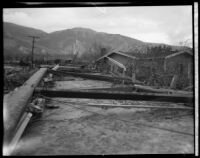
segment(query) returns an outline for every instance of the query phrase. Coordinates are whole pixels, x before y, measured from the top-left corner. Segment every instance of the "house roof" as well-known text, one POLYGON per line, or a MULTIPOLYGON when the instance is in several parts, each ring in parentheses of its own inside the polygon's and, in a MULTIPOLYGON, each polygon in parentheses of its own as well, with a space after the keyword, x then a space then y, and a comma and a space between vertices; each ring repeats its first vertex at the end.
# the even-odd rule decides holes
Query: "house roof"
POLYGON ((187 50, 182 50, 184 51, 180 51, 176 53, 172 54, 169 55, 164 58, 167 59, 183 54, 186 53, 192 56, 193 56, 193 53, 192 52, 187 50))
POLYGON ((111 56, 109 55, 116 53, 114 54, 118 54, 124 56, 125 56, 132 59, 136 59, 136 57, 129 55, 126 54, 121 51, 113 51, 111 52, 110 52, 101 57, 96 60, 96 62, 106 57, 111 56))

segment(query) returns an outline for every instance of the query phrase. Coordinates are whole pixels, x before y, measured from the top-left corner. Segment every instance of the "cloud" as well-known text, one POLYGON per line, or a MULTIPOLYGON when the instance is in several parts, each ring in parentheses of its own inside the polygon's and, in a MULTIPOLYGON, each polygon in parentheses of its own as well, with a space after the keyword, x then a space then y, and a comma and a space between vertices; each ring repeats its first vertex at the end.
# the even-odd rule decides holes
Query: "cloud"
POLYGON ((161 33, 153 32, 151 33, 142 33, 134 34, 134 35, 136 39, 140 39, 145 42, 156 43, 170 43, 170 41, 168 37, 165 33, 161 33))
POLYGON ((146 41, 153 40, 150 42, 167 42, 167 44, 176 44, 180 41, 184 39, 192 36, 192 6, 177 6, 143 7, 95 7, 79 8, 27 8, 7 9, 3 9, 3 20, 6 21, 43 30, 47 32, 51 32, 76 27, 85 27, 93 29, 97 31, 111 33, 116 34, 120 34, 146 41))

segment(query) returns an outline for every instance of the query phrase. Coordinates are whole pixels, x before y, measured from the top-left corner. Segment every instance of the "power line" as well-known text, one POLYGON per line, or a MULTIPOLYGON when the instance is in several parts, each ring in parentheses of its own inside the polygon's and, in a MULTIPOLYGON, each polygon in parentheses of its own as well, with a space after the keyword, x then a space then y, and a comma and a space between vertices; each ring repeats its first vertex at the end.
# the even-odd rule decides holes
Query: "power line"
MULTIPOLYGON (((136 124, 139 125, 146 127, 148 127, 161 130, 166 131, 173 133, 176 133, 185 135, 194 136, 193 134, 179 131, 174 131, 176 130, 169 129, 158 127, 153 126, 144 124, 139 122, 134 123, 130 121, 122 119, 116 118, 116 120, 117 120, 129 123, 131 123, 129 124, 135 127, 136 124)), ((104 116, 108 116, 107 115, 101 114, 97 112, 91 111, 86 109, 78 108, 80 107, 75 107, 72 105, 66 104, 69 106, 74 108, 79 109, 83 111, 85 111, 96 114, 104 116)), ((70 103, 68 102, 56 100, 48 97, 46 97, 42 95, 39 95, 45 98, 46 99, 51 100, 56 102, 65 103, 70 103)))
POLYGON ((41 37, 37 36, 27 36, 33 39, 32 42, 32 46, 31 59, 31 66, 33 69, 34 59, 34 49, 35 39, 39 39, 41 37))

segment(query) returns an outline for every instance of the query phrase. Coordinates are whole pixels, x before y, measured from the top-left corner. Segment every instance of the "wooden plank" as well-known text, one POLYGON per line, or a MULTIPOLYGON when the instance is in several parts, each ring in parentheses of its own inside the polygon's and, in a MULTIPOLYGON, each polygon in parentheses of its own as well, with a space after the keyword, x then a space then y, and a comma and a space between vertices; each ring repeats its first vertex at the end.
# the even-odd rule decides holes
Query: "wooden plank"
POLYGON ((16 146, 23 133, 29 122, 32 116, 32 113, 27 113, 21 124, 19 128, 15 134, 10 144, 10 153, 7 154, 11 155, 12 153, 13 152, 14 152, 16 146))
POLYGON ((193 103, 193 95, 174 95, 165 94, 145 93, 138 93, 134 92, 130 93, 126 92, 104 91, 98 91, 82 90, 76 91, 78 90, 49 90, 51 89, 44 90, 40 89, 42 88, 37 88, 35 92, 41 94, 45 96, 51 97, 55 97, 74 98, 82 98, 101 99, 108 99, 127 100, 134 100, 153 101, 166 102, 185 103, 193 103))
POLYGON ((162 109, 176 109, 189 110, 193 110, 193 108, 189 107, 172 107, 162 106, 158 106, 142 105, 130 105, 116 104, 117 105, 113 104, 98 104, 94 103, 96 104, 92 103, 85 104, 83 103, 82 105, 82 103, 79 105, 92 106, 98 107, 113 108, 153 108, 157 109, 155 108, 159 109, 157 108, 162 109))
POLYGON ((179 74, 175 74, 172 79, 171 84, 170 82, 170 87, 171 89, 175 89, 178 81, 179 76, 177 75, 179 74))

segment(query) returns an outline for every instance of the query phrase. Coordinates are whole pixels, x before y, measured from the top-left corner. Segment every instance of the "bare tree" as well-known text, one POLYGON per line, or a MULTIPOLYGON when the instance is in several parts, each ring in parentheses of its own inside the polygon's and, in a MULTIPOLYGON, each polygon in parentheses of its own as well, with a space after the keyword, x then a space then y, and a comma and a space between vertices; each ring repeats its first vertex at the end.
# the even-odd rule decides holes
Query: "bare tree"
POLYGON ((181 41, 179 43, 180 46, 191 47, 192 47, 192 39, 188 38, 188 39, 181 41))

